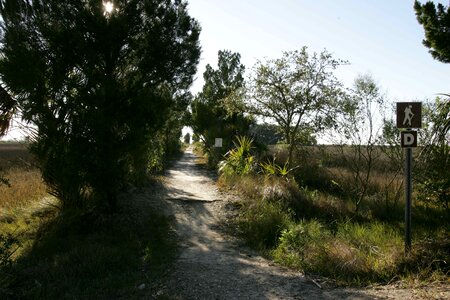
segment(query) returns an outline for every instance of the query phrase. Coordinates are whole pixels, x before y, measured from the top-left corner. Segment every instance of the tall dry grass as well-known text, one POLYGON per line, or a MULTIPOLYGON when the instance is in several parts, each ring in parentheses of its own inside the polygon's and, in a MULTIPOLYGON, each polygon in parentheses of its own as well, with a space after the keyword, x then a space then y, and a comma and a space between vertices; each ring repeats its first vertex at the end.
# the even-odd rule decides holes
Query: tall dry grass
POLYGON ((12 168, 5 172, 5 177, 8 179, 10 186, 4 185, 0 185, 0 210, 10 210, 16 208, 22 208, 29 205, 34 202, 41 199, 47 195, 46 187, 42 180, 40 172, 38 169, 30 169, 12 168))
POLYGON ((0 212, 4 212, 17 208, 22 208, 37 200, 42 199, 46 194, 46 187, 42 179, 40 172, 36 166, 33 157, 27 148, 27 145, 22 143, 0 143, 0 167, 2 177, 8 181, 9 185, 0 184, 0 212))
MULTIPOLYGON (((235 221, 240 233, 249 244, 259 249, 280 264, 312 274, 324 275, 344 284, 364 285, 374 283, 386 283, 397 279, 406 280, 417 278, 423 282, 448 282, 450 238, 448 234, 448 224, 439 208, 431 207, 426 210, 417 202, 414 206, 413 252, 405 256, 403 242, 403 219, 404 215, 403 182, 401 170, 389 165, 386 156, 381 163, 372 169, 364 187, 364 197, 355 205, 355 199, 361 191, 361 184, 350 166, 345 165, 346 160, 334 155, 332 147, 325 147, 325 151, 320 151, 319 147, 310 147, 297 155, 295 165, 299 167, 292 172, 294 177, 289 179, 258 174, 223 176, 219 178, 219 185, 224 189, 235 191, 240 199, 240 213, 235 221)), ((282 146, 278 145, 269 149, 269 155, 281 160, 285 152, 282 146)))

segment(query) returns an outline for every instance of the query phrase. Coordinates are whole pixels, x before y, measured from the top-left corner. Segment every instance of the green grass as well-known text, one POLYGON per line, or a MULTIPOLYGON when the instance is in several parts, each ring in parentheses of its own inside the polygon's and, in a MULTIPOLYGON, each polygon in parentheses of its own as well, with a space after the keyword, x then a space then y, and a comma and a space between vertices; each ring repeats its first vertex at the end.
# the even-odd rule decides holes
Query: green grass
POLYGON ((145 213, 136 209, 124 208, 121 212, 106 216, 88 213, 76 212, 61 214, 57 211, 50 212, 45 222, 43 216, 14 221, 21 230, 14 230, 22 248, 19 255, 14 258, 12 267, 8 273, 13 275, 14 280, 4 287, 4 292, 17 297, 35 299, 63 299, 86 298, 104 299, 119 298, 139 298, 149 292, 148 287, 158 281, 176 254, 176 247, 168 218, 151 211, 148 207, 145 213), (135 288, 142 283, 146 284, 147 290, 141 291, 135 288))
POLYGON ((290 216, 282 210, 280 205, 275 203, 271 203, 267 201, 261 201, 250 204, 248 202, 243 206, 252 206, 250 207, 244 208, 239 220, 239 228, 245 235, 249 244, 260 249, 265 249, 273 247, 276 245, 281 234, 285 228, 288 228, 292 222, 290 216))

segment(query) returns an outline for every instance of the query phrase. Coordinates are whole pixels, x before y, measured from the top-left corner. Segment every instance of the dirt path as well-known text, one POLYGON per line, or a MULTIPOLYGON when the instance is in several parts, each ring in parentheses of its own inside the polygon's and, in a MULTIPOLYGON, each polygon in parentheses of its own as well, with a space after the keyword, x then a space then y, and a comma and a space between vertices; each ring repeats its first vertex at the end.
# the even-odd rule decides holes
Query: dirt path
POLYGON ((223 221, 230 206, 230 199, 224 195, 218 192, 211 175, 196 165, 196 157, 189 149, 178 162, 168 171, 166 200, 169 212, 175 217, 176 229, 181 245, 180 255, 163 286, 156 295, 172 299, 333 299, 390 299, 417 298, 410 291, 401 289, 393 293, 388 287, 377 290, 337 289, 320 287, 315 283, 301 274, 280 267, 263 258, 253 251, 240 245, 237 240, 226 236, 219 225, 223 221))

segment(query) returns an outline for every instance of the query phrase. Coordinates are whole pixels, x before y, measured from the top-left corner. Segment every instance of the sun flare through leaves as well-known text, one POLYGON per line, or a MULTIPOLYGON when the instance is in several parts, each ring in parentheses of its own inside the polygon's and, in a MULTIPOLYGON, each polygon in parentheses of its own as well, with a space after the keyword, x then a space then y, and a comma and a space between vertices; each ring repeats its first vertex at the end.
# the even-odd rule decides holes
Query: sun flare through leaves
POLYGON ((113 2, 109 1, 105 1, 107 2, 103 2, 104 12, 104 14, 105 16, 110 15, 112 14, 114 10, 114 6, 113 2))

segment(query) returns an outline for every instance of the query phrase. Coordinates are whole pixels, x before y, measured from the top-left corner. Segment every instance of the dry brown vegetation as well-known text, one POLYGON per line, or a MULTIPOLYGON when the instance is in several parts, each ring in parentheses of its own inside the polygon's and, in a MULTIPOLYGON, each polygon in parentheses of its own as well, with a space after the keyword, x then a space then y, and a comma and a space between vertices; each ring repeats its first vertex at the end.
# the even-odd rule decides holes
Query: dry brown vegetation
MULTIPOLYGON (((242 200, 240 214, 235 223, 245 239, 281 264, 312 274, 318 274, 334 279, 339 283, 360 285, 386 283, 398 280, 408 282, 416 279, 420 282, 448 282, 449 268, 449 247, 448 222, 441 207, 415 200, 413 208, 413 250, 406 256, 404 252, 403 229, 404 210, 403 179, 401 165, 390 162, 394 157, 386 154, 390 149, 376 148, 376 162, 370 169, 370 176, 366 177, 367 166, 350 161, 354 156, 350 147, 325 146, 301 147, 295 156, 294 167, 287 176, 281 177, 256 169, 253 174, 239 175, 222 174, 219 180, 220 187, 237 191, 242 200), (363 186, 364 190, 363 197, 359 196, 363 186), (362 198, 358 203, 354 198, 362 198)), ((271 161, 274 156, 278 164, 284 164, 287 154, 282 144, 269 147, 268 153, 263 154, 263 159, 271 161)))
POLYGON ((42 180, 39 170, 35 169, 24 170, 19 168, 14 168, 9 170, 5 173, 5 177, 8 179, 10 186, 2 185, 0 189, 1 198, 0 203, 0 208, 5 209, 11 209, 26 206, 33 202, 42 198, 47 194, 45 185, 42 180))
POLYGON ((42 180, 40 172, 34 163, 33 156, 28 152, 26 144, 16 143, 0 143, 0 168, 4 177, 8 181, 9 185, 0 185, 0 208, 3 214, 9 210, 17 208, 22 208, 37 200, 41 199, 47 194, 45 185, 42 180))

